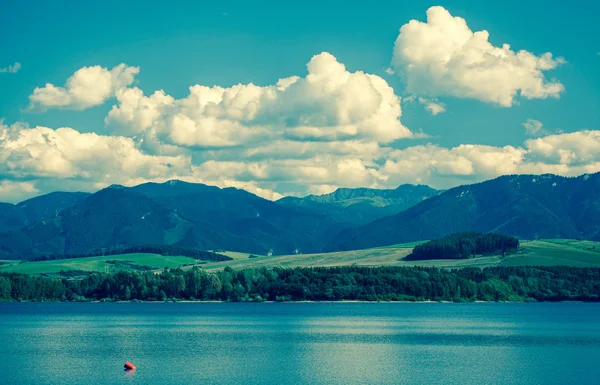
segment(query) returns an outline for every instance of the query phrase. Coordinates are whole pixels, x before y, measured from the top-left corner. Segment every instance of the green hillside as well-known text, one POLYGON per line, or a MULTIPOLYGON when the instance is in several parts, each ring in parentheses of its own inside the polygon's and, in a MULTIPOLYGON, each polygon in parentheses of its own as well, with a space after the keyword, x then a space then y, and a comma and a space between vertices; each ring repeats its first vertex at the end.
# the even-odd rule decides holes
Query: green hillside
POLYGON ((249 258, 250 256, 263 257, 262 255, 248 253, 229 251, 219 251, 215 250, 214 252, 218 253, 219 254, 224 255, 233 259, 234 260, 245 260, 249 258))
POLYGON ((278 266, 285 267, 338 266, 355 265, 364 266, 432 266, 452 268, 468 267, 523 266, 541 265, 545 266, 562 265, 577 267, 585 267, 600 266, 600 242, 569 240, 553 240, 522 241, 518 252, 504 256, 498 255, 485 256, 459 260, 439 260, 407 261, 402 259, 410 254, 415 243, 352 251, 297 255, 251 258, 243 258, 230 261, 211 263, 204 265, 205 269, 216 270, 229 266, 235 269, 278 266))
MULTIPOLYGON (((412 250, 416 243, 405 244, 362 250, 326 253, 274 256, 270 257, 258 255, 253 258, 248 258, 253 254, 234 252, 218 252, 234 259, 221 262, 212 262, 202 261, 202 266, 208 270, 220 270, 227 266, 237 269, 267 267, 281 267, 285 268, 323 266, 327 267, 356 265, 361 266, 433 266, 450 268, 471 267, 514 266, 526 266, 539 265, 546 266, 563 265, 575 267, 600 267, 600 242, 558 239, 550 240, 522 241, 518 252, 504 256, 495 255, 455 260, 438 260, 408 261, 404 259, 412 250)), ((107 265, 110 272, 121 270, 146 270, 150 268, 158 270, 164 268, 185 267, 197 263, 193 258, 178 256, 165 256, 154 254, 139 253, 130 254, 46 261, 0 261, 0 272, 16 272, 32 274, 46 274, 57 275, 61 271, 71 270, 104 272, 107 265)))
POLYGON ((196 263, 195 259, 189 257, 179 256, 165 256, 157 254, 141 253, 127 254, 93 257, 64 259, 44 261, 3 261, 0 264, 0 272, 13 272, 31 274, 47 274, 58 275, 61 271, 110 272, 115 272, 121 270, 150 270, 161 269, 165 267, 173 268, 196 263))
POLYGON ((600 173, 570 178, 553 175, 509 175, 471 185, 458 186, 421 202, 404 211, 361 226, 344 229, 329 243, 327 251, 336 251, 362 249, 389 244, 426 239, 438 239, 451 234, 467 231, 486 233, 490 232, 513 236, 520 239, 579 238, 599 241, 600 235, 600 173))

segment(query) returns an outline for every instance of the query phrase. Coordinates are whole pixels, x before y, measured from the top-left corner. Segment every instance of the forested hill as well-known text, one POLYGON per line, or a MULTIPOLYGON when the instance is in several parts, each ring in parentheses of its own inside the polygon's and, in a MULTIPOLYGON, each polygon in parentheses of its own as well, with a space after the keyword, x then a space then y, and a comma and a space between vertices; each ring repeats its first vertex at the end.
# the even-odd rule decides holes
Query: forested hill
POLYGON ((292 204, 288 205, 264 199, 241 189, 223 188, 175 180, 162 183, 147 183, 132 187, 114 185, 90 195, 84 194, 73 195, 68 202, 63 194, 51 194, 28 201, 22 205, 0 205, 0 259, 29 259, 49 255, 57 256, 84 255, 108 249, 120 249, 149 244, 172 245, 189 249, 209 250, 220 249, 267 255, 271 250, 275 255, 320 252, 339 231, 353 224, 368 222, 373 216, 378 217, 395 212, 399 204, 404 208, 424 199, 435 191, 425 186, 403 186, 395 190, 358 189, 343 193, 343 197, 355 199, 384 196, 395 209, 386 206, 376 207, 364 202, 345 207, 333 204, 313 202, 318 208, 292 204), (22 206, 30 212, 52 214, 36 222, 15 219, 16 209, 22 206), (44 201, 48 210, 42 210, 44 201))
POLYGON ((519 241, 517 238, 493 233, 462 232, 454 234, 416 246, 408 256, 403 259, 408 260, 422 260, 445 259, 466 259, 471 258, 477 255, 492 254, 501 254, 514 251, 519 247, 519 241))
POLYGON ((520 239, 561 238, 600 240, 600 173, 582 175, 576 178, 569 178, 553 175, 517 175, 505 176, 481 183, 456 187, 422 202, 396 215, 384 218, 365 225, 344 230, 334 238, 328 250, 353 250, 443 237, 449 234, 466 231, 491 232, 514 236, 520 239))
POLYGON ((214 274, 195 267, 185 271, 180 269, 164 270, 162 274, 122 271, 112 275, 96 273, 82 279, 56 279, 11 273, 0 273, 0 300, 11 301, 160 300, 158 301, 186 299, 237 301, 263 301, 267 300, 288 301, 310 300, 315 301, 363 300, 368 301, 422 301, 426 300, 445 301, 550 301, 571 300, 600 301, 600 268, 544 267, 520 267, 470 268, 447 270, 428 267, 386 267, 376 268, 349 266, 350 267, 237 270, 227 268, 214 274))
POLYGON ((49 194, 43 195, 23 201, 17 204, 0 203, 0 231, 16 230, 28 225, 57 216, 61 211, 74 206, 84 201, 90 194, 81 192, 54 192, 49 194))
POLYGON ((221 189, 214 187, 177 181, 161 184, 145 184, 131 188, 112 186, 91 195, 77 205, 67 208, 49 219, 28 225, 20 229, 0 234, 0 258, 29 259, 45 255, 70 255, 85 254, 104 249, 118 249, 150 244, 163 244, 203 250, 221 249, 266 254, 271 248, 275 254, 291 254, 297 249, 307 252, 321 250, 324 244, 321 239, 324 233, 336 234, 342 227, 322 214, 307 213, 297 209, 286 208, 242 190, 234 189, 221 189))
POLYGON ((438 238, 463 231, 490 232, 513 236, 520 239, 561 238, 600 240, 600 173, 573 178, 566 178, 554 175, 525 175, 507 176, 476 184, 457 187, 440 193, 426 186, 403 185, 394 190, 342 189, 328 196, 270 201, 243 190, 172 181, 164 183, 148 183, 133 187, 113 186, 91 194, 63 193, 46 195, 18 205, 0 204, 0 259, 29 259, 46 255, 86 254, 103 249, 117 249, 149 244, 168 245, 201 250, 221 249, 265 255, 271 252, 275 255, 363 249, 438 238), (369 219, 414 203, 418 204, 399 213, 364 224, 369 219))
POLYGON ((96 257, 100 255, 105 256, 143 253, 156 254, 166 256, 185 256, 196 259, 207 261, 227 261, 233 259, 229 257, 212 251, 199 250, 171 245, 142 245, 126 248, 102 250, 98 250, 85 254, 61 254, 45 255, 37 257, 31 259, 31 261, 43 261, 67 259, 96 257))

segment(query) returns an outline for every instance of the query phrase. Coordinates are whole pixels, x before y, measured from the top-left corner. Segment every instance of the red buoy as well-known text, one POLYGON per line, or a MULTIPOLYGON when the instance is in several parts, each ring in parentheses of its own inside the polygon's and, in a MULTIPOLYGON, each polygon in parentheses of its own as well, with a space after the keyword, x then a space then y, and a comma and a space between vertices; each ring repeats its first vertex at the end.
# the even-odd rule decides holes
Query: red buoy
POLYGON ((136 366, 131 363, 127 361, 124 365, 124 369, 127 371, 134 370, 136 370, 136 366))

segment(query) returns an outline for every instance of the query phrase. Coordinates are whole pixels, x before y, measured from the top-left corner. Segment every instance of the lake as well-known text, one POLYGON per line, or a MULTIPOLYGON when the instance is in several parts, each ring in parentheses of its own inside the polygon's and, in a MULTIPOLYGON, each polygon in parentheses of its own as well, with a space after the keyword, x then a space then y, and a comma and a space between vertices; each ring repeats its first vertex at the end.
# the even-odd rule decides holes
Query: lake
POLYGON ((0 303, 0 383, 6 384, 433 384, 577 384, 600 383, 600 305, 576 303, 483 303, 459 304, 417 303, 144 303, 0 303), (129 373, 122 371, 125 361, 132 361, 139 369, 129 373))

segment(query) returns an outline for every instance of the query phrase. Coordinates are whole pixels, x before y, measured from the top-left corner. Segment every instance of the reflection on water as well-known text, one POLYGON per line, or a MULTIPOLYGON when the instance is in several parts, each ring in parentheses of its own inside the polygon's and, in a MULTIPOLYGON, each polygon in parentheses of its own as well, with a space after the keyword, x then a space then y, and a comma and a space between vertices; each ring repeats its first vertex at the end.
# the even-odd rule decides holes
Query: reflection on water
POLYGON ((422 383, 491 384, 542 384, 587 383, 600 376, 600 323, 600 305, 566 303, 560 304, 292 304, 144 304, 0 304, 0 369, 2 384, 166 384, 189 383, 225 384, 405 384, 422 383), (125 361, 132 361, 139 369, 129 372, 123 371, 125 361))

